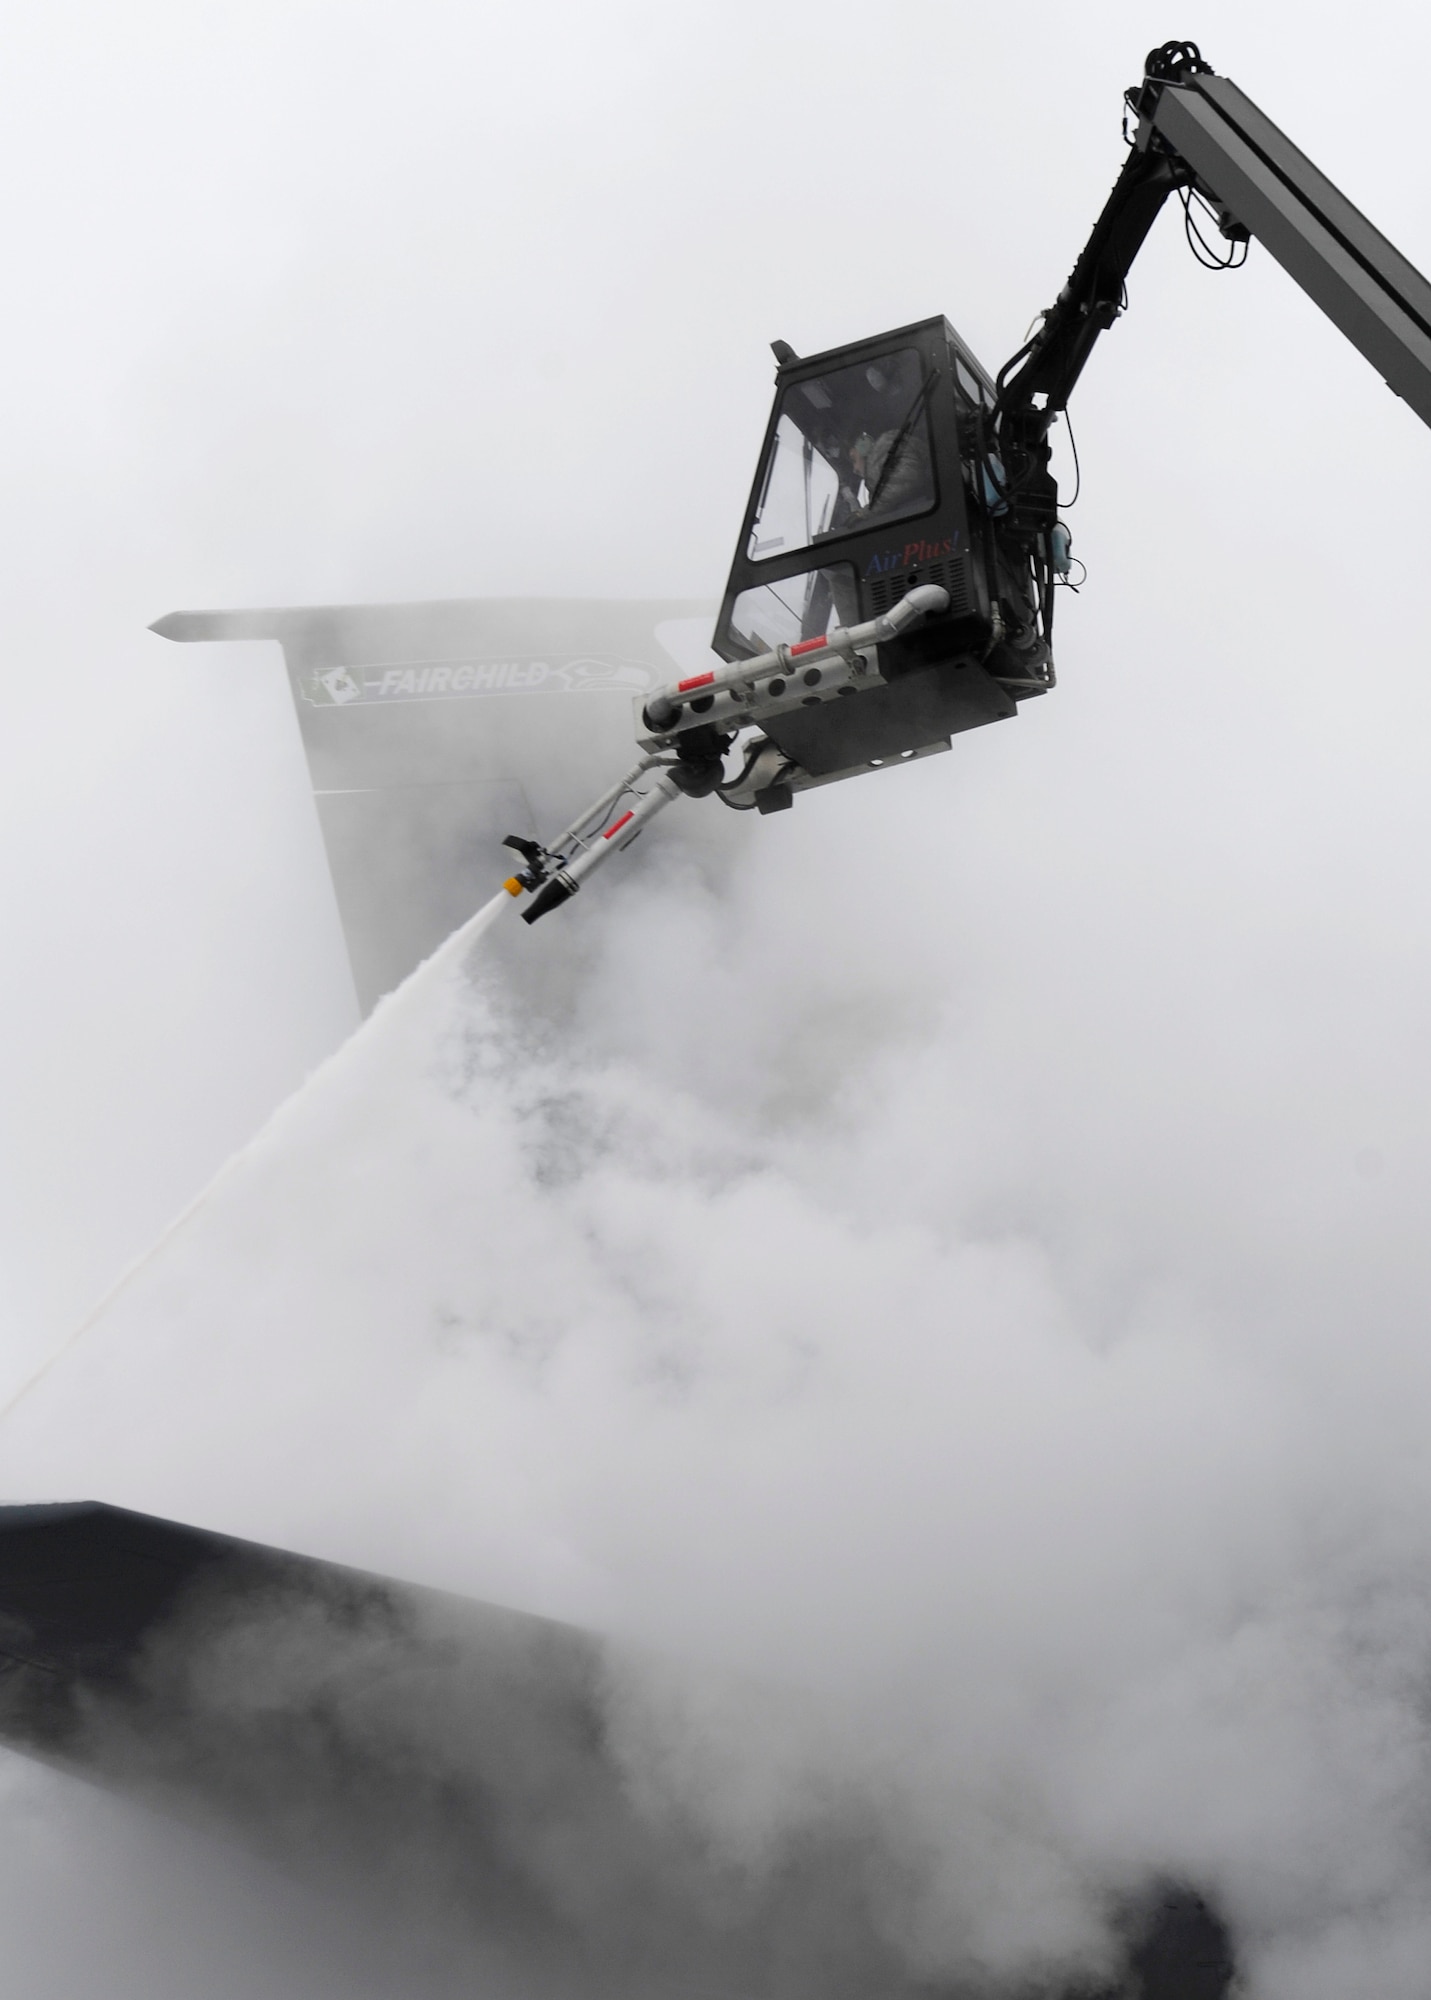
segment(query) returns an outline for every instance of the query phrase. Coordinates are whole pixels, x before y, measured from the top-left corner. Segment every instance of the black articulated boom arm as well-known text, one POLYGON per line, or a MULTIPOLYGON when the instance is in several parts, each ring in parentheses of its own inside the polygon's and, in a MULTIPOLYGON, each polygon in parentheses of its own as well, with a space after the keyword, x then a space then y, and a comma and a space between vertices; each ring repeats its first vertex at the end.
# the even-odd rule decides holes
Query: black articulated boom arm
POLYGON ((1127 93, 1132 150, 1067 284, 1031 339, 999 374, 995 426, 1008 496, 1026 495, 1034 513, 1047 478, 1047 432, 1069 397, 1097 338, 1123 310, 1126 274, 1167 196, 1176 190, 1207 204, 1222 235, 1232 247, 1253 238, 1264 246, 1416 412, 1431 425, 1431 285, 1232 82, 1213 73, 1193 43, 1168 43, 1148 56, 1143 83, 1127 93))

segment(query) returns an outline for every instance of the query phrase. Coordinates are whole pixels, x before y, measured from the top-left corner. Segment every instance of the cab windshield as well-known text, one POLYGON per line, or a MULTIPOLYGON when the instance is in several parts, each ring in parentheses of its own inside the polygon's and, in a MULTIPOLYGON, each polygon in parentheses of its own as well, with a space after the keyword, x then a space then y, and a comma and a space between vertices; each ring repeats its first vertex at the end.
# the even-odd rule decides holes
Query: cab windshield
POLYGON ((790 385, 783 394, 767 457, 748 552, 750 560, 767 560, 873 524, 900 520, 929 510, 936 502, 926 404, 929 384, 916 349, 905 348, 790 385))

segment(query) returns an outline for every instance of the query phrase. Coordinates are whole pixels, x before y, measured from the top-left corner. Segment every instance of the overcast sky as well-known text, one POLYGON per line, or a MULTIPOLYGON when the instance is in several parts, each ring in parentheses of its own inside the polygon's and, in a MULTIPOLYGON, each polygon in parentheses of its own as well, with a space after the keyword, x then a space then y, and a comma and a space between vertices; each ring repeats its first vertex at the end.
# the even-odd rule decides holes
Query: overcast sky
MULTIPOLYGON (((653 857, 570 912, 592 967, 578 1016, 540 1056, 580 1135, 615 1129, 637 1153, 609 1206, 582 1176, 531 1224, 541 1326, 594 1295, 592 1348, 544 1402, 518 1372, 496 1398, 545 1468, 483 1536, 428 1532, 414 1438, 451 1377, 410 1368, 405 1440, 367 1488, 368 1389, 337 1428, 326 1473, 245 1485, 242 1428, 206 1466, 66 1428, 63 1371, 50 1391, 54 1478, 460 1587, 701 1644, 737 1621, 742 1657, 816 1673, 886 1592, 851 1698, 915 1689, 971 1799, 993 1795, 1035 1742, 1056 1768, 1041 1839, 1093 1868, 1159 1848, 1213 1876, 1264 1940, 1267 1995, 1424 1990, 1424 1806, 1408 1794, 1426 1562, 1424 1469, 1431 711, 1421 628, 1428 434, 1259 249, 1237 277, 1199 271, 1173 211, 1156 230, 1074 405, 1084 490, 1071 521, 1089 585, 1060 604, 1058 692, 915 771, 828 791, 749 831, 714 876, 653 857), (935 1695, 961 1602, 991 1638, 959 1656, 958 1688, 1011 1709, 977 1754, 935 1695), (716 1384, 663 1427, 641 1389, 656 1363, 716 1384), (764 1511, 721 1468, 757 1406, 764 1511), (1052 1658, 1081 1729, 1028 1734, 1052 1658), (763 1354, 813 1354, 804 1401, 763 1354), (1297 1831, 1282 1875, 1253 1863, 1297 1831), (1343 1657, 1371 1629, 1373 1666, 1343 1657)), ((775 336, 805 352, 943 310, 995 368, 1058 289, 1122 161, 1118 103, 1150 43, 1189 32, 1423 268, 1431 267, 1431 183, 1396 88, 1431 56, 1431 27, 1408 10, 1210 5, 1181 20, 1136 7, 753 7, 157 6, 9 10, 0 122, 8 292, 0 886, 9 943, 0 1002, 2 1375, 16 1384, 356 1020, 277 649, 168 647, 144 628, 172 608, 512 594, 718 595, 767 413, 775 336)), ((387 1269, 388 1320, 516 1298, 533 1119, 556 1146, 503 1044, 502 998, 486 988, 434 1000, 432 1061, 406 1048, 412 1088, 467 1049, 456 1101, 483 1122, 490 1266, 387 1269)), ((161 1285, 190 1312, 234 1292, 232 1220, 161 1285)), ((288 1305, 345 1298, 340 1230, 282 1262, 288 1305)), ((124 1326, 163 1325, 134 1381, 150 1412, 176 1321, 129 1304, 106 1338, 121 1381, 124 1326)), ((415 1142, 369 1055, 371 1165, 415 1142)), ((300 1416, 337 1362, 289 1325, 300 1416)), ((49 1445, 38 1417, 6 1476, 44 1485, 49 1445)), ((441 1198, 413 1169, 395 1200, 409 1221, 441 1198)), ((240 1356, 259 1294, 236 1303, 224 1353, 240 1356)), ((460 1519, 499 1489, 451 1474, 460 1519)))
MULTIPOLYGON (((516 593, 713 595, 720 589, 769 394, 771 337, 807 350, 943 309, 995 366, 1060 283, 1120 161, 1119 93, 1169 25, 1141 6, 1020 10, 760 6, 527 10, 286 4, 164 7, 58 6, 7 19, 3 135, 7 271, 4 859, 3 1089, 11 1137, 0 1185, 8 1353, 62 1328, 352 1020, 347 978, 274 651, 173 651, 144 628, 172 607, 516 593)), ((1018 727, 1043 752, 1075 731, 1093 766, 1053 762, 1082 799, 1183 741, 1188 783, 1202 760, 1211 840, 1236 843, 1220 773, 1265 771, 1246 705, 1251 680, 1281 767, 1323 702, 1361 729, 1413 698, 1420 429, 1263 256, 1235 281, 1198 273, 1168 217, 1138 267, 1133 308, 1090 370, 1077 410, 1087 476, 1075 527, 1094 585, 1062 622, 1060 663, 1071 693, 1018 727)), ((1423 264, 1431 225, 1415 135, 1385 111, 1386 84, 1420 49, 1418 16, 1390 6, 1359 14, 1355 38, 1329 10, 1210 6, 1194 26, 1206 45, 1423 264)), ((1375 756, 1334 765, 1351 837, 1378 847, 1356 804, 1382 790, 1375 756)))

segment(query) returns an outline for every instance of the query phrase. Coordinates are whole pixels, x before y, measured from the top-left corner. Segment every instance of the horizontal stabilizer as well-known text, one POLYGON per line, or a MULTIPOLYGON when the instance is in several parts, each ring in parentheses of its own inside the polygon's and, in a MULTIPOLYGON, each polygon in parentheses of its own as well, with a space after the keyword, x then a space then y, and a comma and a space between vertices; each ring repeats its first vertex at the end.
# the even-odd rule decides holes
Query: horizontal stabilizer
MULTIPOLYGON (((577 1628, 96 1503, 0 1508, 0 1740, 158 1805, 242 1834, 283 1867, 383 1899, 426 1948, 435 1911, 554 1993, 705 1996, 912 2000, 931 1988, 901 1951, 882 1898, 898 1862, 879 1820, 842 1811, 805 1820, 771 1859, 725 1855, 688 1801, 677 1805, 666 1791, 673 1716, 709 1728, 711 1677, 655 1662, 577 1628), (661 1725, 654 1733, 631 1726, 654 1689, 661 1725)), ((1197 1895, 1153 1886, 1127 1922, 1127 1968, 1144 2000, 1220 2000, 1232 1975, 1226 1933, 1197 1895)), ((750 1690, 732 1707, 728 1688, 719 1712, 748 1717, 753 1741, 770 1744, 782 1711, 767 1691, 750 1690)))

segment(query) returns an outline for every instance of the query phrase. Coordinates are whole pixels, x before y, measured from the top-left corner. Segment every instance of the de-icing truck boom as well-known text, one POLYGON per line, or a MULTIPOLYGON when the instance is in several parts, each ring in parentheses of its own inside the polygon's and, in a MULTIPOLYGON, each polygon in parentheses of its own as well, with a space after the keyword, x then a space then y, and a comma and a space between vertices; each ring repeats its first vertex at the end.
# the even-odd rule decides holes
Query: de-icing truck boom
POLYGON ((505 885, 515 897, 530 891, 529 923, 570 898, 589 875, 677 797, 716 797, 735 809, 784 810, 798 792, 947 749, 954 733, 1015 714, 1019 703, 1052 689, 1054 592, 1072 577, 1071 541, 1050 469, 1050 434, 1098 338, 1125 309, 1128 270, 1168 195, 1181 199, 1189 242, 1202 263, 1235 269, 1256 237, 1426 423, 1431 424, 1431 285, 1231 81, 1215 74, 1192 42, 1169 42, 1148 55, 1141 82, 1125 94, 1126 162, 1070 278, 1025 345, 991 378, 946 319, 930 319, 805 359, 777 340, 777 394, 711 646, 723 664, 658 690, 639 712, 640 762, 550 845, 509 837, 527 865, 505 885))

